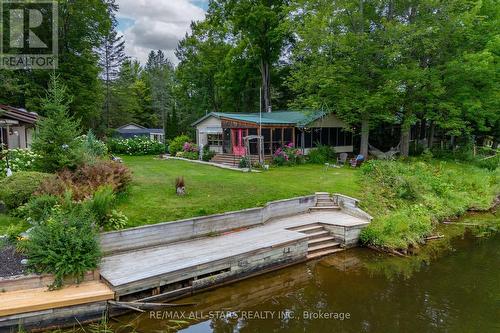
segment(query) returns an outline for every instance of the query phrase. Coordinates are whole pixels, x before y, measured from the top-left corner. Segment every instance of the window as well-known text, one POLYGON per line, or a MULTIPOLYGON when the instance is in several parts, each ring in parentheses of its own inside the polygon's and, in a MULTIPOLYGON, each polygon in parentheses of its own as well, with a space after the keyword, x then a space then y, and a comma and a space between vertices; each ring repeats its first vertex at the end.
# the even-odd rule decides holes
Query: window
POLYGON ((152 133, 150 136, 150 139, 154 141, 161 142, 163 143, 163 134, 152 133))
POLYGON ((219 134, 209 134, 207 135, 208 145, 211 146, 222 146, 223 144, 222 133, 217 133, 219 134))

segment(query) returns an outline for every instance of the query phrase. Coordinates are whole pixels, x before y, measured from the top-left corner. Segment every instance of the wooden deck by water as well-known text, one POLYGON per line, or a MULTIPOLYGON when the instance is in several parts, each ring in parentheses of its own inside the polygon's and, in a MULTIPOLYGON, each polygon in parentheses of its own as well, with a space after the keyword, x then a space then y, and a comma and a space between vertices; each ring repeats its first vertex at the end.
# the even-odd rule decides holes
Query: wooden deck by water
POLYGON ((84 282, 78 285, 71 285, 55 291, 48 291, 47 288, 26 289, 22 290, 0 293, 0 317, 15 314, 32 312, 83 304, 102 301, 109 300, 114 298, 114 292, 108 286, 101 282, 97 281, 84 282))
POLYGON ((294 227, 316 223, 321 223, 327 225, 348 227, 364 225, 370 223, 363 219, 349 215, 339 210, 326 210, 301 214, 273 220, 261 226, 242 231, 176 243, 112 255, 104 258, 101 265, 101 275, 118 294, 126 294, 128 287, 151 282, 151 287, 156 287, 155 283, 168 280, 175 275, 178 279, 189 275, 185 273, 189 270, 197 270, 201 272, 211 266, 216 267, 216 263, 250 253, 266 250, 307 239, 308 235, 297 231, 287 230, 294 227))

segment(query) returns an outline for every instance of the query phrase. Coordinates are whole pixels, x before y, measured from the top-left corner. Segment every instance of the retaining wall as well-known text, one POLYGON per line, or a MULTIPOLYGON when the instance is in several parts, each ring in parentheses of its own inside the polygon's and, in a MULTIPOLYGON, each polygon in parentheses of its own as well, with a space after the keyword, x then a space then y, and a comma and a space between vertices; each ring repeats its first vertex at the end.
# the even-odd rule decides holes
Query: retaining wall
MULTIPOLYGON (((0 293, 3 292, 22 290, 26 289, 43 288, 53 284, 55 279, 53 275, 49 274, 37 275, 36 273, 31 275, 20 275, 9 277, 4 277, 0 278, 0 293)), ((83 278, 83 281, 88 281, 99 280, 99 273, 96 269, 95 271, 90 271, 86 273, 83 278)), ((74 280, 76 279, 67 278, 64 280, 66 284, 75 284, 78 282, 74 280)))
POLYGON ((359 207, 359 200, 345 195, 339 194, 333 194, 332 196, 335 202, 340 206, 342 210, 351 215, 354 216, 371 221, 373 217, 361 209, 359 207))
POLYGON ((187 240, 195 238, 207 236, 245 227, 251 227, 264 223, 270 219, 280 217, 301 213, 305 212, 316 204, 316 195, 307 196, 270 202, 263 207, 247 209, 239 211, 194 218, 139 227, 118 231, 103 233, 100 237, 100 243, 102 251, 105 255, 175 242, 187 240))

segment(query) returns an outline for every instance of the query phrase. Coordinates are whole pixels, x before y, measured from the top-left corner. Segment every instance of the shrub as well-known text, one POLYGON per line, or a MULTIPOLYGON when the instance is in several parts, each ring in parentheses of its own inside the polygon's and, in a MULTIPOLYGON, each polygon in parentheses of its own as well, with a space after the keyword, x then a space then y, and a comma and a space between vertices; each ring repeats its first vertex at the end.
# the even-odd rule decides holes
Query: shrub
POLYGON ((293 143, 290 143, 280 148, 277 149, 273 156, 273 163, 278 166, 285 165, 292 165, 299 164, 304 162, 304 157, 301 150, 297 148, 295 148, 293 143))
POLYGON ((239 161, 238 167, 241 168, 250 168, 251 166, 251 161, 249 157, 242 157, 239 161))
POLYGON ((127 225, 128 221, 128 219, 126 215, 121 212, 114 209, 108 214, 107 218, 106 225, 108 229, 110 229, 117 230, 122 229, 127 225))
POLYGON ((58 196, 62 196, 67 191, 71 191, 74 200, 80 201, 86 198, 90 198, 97 190, 101 186, 109 185, 115 193, 123 192, 131 181, 131 175, 129 169, 122 164, 112 161, 98 161, 97 163, 89 165, 83 165, 74 171, 66 170, 59 172, 55 178, 49 179, 41 184, 37 194, 49 194, 58 196))
POLYGON ((185 142, 190 142, 190 138, 186 135, 181 135, 176 137, 169 142, 169 151, 172 156, 176 156, 177 153, 183 151, 185 142))
POLYGON ((60 203, 60 199, 56 196, 44 194, 45 195, 36 196, 32 197, 27 203, 19 207, 16 212, 17 216, 24 218, 31 224, 38 224, 43 222, 49 218, 53 211, 54 207, 60 203))
POLYGON ((482 158, 475 161, 475 165, 476 165, 481 168, 487 169, 493 171, 500 167, 500 155, 495 155, 497 156, 486 158, 487 159, 482 158))
POLYGON ((1 156, 0 163, 0 178, 6 177, 7 167, 7 157, 9 160, 9 166, 12 172, 27 171, 35 171, 35 165, 40 157, 39 155, 32 151, 27 149, 11 149, 3 152, 3 156, 1 156))
POLYGON ((75 139, 78 143, 77 154, 81 155, 80 159, 88 163, 92 161, 97 161, 97 160, 106 156, 108 152, 108 149, 106 145, 103 141, 97 139, 92 130, 89 130, 87 134, 80 136, 75 139))
POLYGON ((160 142, 152 140, 146 137, 134 137, 129 139, 115 138, 109 139, 107 142, 107 146, 110 152, 114 154, 139 155, 157 155, 165 153, 165 145, 160 142))
POLYGON ((210 150, 209 146, 207 145, 203 147, 202 156, 202 160, 207 162, 211 160, 215 155, 216 153, 210 150))
POLYGON ((116 198, 112 187, 108 185, 109 186, 103 186, 97 189, 92 198, 86 201, 85 205, 90 212, 94 215, 95 220, 99 226, 104 227, 108 220, 108 216, 111 212, 114 207, 116 202, 116 198))
POLYGON ((67 212, 58 212, 49 218, 45 223, 35 226, 30 234, 30 238, 26 245, 26 250, 29 267, 38 273, 47 273, 54 274, 55 278, 52 288, 58 288, 62 286, 64 277, 74 277, 79 281, 81 281, 86 271, 95 269, 98 265, 101 257, 98 240, 98 234, 93 224, 93 216, 83 207, 79 206, 67 212))
POLYGON ((52 179, 54 177, 49 174, 37 172, 31 172, 23 171, 14 173, 11 177, 7 177, 1 180, 0 181, 0 201, 3 201, 7 208, 12 209, 16 208, 27 202, 31 196, 39 187, 42 182, 52 179))
POLYGON ((318 145, 317 148, 311 149, 307 155, 307 159, 309 163, 318 164, 323 164, 335 159, 336 157, 336 153, 334 148, 330 146, 324 145, 318 145))

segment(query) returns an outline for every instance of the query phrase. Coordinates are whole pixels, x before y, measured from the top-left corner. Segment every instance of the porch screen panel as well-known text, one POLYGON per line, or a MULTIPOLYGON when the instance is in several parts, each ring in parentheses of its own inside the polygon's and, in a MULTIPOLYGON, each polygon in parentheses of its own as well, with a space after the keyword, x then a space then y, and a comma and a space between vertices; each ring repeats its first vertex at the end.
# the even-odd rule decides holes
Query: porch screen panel
POLYGON ((337 137, 338 133, 338 128, 336 128, 332 127, 334 128, 329 128, 329 145, 334 146, 338 146, 338 141, 337 137))
POLYGON ((321 128, 313 128, 312 131, 312 147, 315 147, 319 144, 317 143, 321 143, 321 128))
POLYGON ((272 132, 272 148, 273 152, 275 151, 282 146, 282 128, 274 128, 272 132))
POLYGON ((293 129, 291 128, 285 128, 284 131, 284 144, 287 144, 293 142, 293 129))
POLYGON ((321 145, 330 145, 329 138, 329 128, 321 128, 321 142, 320 140, 321 145))
POLYGON ((295 133, 295 139, 296 147, 300 147, 301 149, 302 145, 302 131, 298 130, 296 130, 295 133))
MULTIPOLYGON (((258 155, 258 140, 256 139, 254 139, 249 142, 250 155, 258 155)), ((252 128, 248 129, 248 135, 258 135, 258 130, 255 128, 252 128)))
POLYGON ((340 146, 344 146, 346 145, 345 142, 345 132, 340 128, 339 127, 338 134, 338 144, 336 145, 340 146))
POLYGON ((353 136, 352 132, 348 131, 345 131, 346 138, 345 143, 346 146, 349 146, 353 145, 353 136))
POLYGON ((264 154, 269 155, 271 154, 271 136, 270 129, 266 128, 263 128, 261 133, 264 138, 264 154))
POLYGON ((312 146, 312 134, 310 129, 309 131, 305 131, 305 148, 311 148, 312 146))

